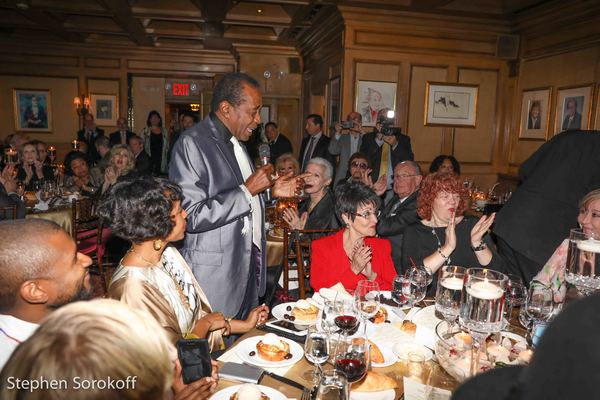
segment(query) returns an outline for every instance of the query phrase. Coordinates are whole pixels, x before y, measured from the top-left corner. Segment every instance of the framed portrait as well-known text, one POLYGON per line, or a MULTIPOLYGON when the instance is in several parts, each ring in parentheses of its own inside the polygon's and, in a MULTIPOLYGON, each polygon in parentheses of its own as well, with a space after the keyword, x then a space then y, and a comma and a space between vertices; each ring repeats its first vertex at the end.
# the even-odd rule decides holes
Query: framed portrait
POLYGON ((590 84, 585 86, 575 87, 559 88, 557 93, 556 112, 554 134, 567 130, 590 129, 591 108, 594 85, 590 84))
POLYGON ((461 84, 434 82, 427 81, 426 87, 424 125, 429 126, 446 126, 469 127, 476 127, 476 122, 479 86, 471 84, 461 84))
POLYGON ((118 100, 116 95, 106 94, 90 94, 92 112, 97 125, 104 126, 116 126, 118 115, 118 100))
POLYGON ((48 132, 52 132, 52 122, 51 95, 50 90, 42 89, 13 89, 14 118, 16 131, 48 132))
POLYGON ((541 88, 524 90, 522 95, 520 121, 519 139, 526 140, 546 140, 550 121, 550 112, 551 86, 545 88, 541 88))
POLYGON ((385 109, 395 110, 396 106, 396 102, 397 82, 364 81, 357 81, 355 109, 362 114, 362 126, 375 126, 377 120, 377 116, 380 110, 385 109))
POLYGON ((327 110, 328 126, 329 128, 333 127, 336 122, 340 121, 341 117, 340 116, 341 109, 340 108, 340 76, 337 76, 330 79, 328 87, 327 110))

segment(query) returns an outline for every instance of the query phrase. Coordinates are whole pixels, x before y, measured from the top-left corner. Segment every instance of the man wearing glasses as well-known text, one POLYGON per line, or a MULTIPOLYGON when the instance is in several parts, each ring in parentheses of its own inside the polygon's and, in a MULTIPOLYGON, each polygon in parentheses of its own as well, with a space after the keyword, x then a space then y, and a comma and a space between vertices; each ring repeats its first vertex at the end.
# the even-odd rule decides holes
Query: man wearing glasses
POLYGON ((328 150, 331 155, 335 156, 339 156, 339 164, 334 181, 336 186, 343 179, 347 176, 349 159, 354 154, 359 151, 361 146, 363 133, 362 128, 362 117, 360 113, 354 111, 349 113, 345 122, 344 126, 353 125, 345 129, 341 122, 335 124, 335 133, 329 144, 328 150))
POLYGON ((417 198, 418 190, 422 180, 422 173, 419 165, 413 161, 405 161, 395 165, 393 177, 393 188, 394 196, 384 205, 382 213, 377 226, 377 232, 380 237, 389 239, 392 245, 392 258, 397 272, 400 273, 401 269, 401 252, 403 235, 407 226, 419 220, 416 210, 417 206, 417 198))

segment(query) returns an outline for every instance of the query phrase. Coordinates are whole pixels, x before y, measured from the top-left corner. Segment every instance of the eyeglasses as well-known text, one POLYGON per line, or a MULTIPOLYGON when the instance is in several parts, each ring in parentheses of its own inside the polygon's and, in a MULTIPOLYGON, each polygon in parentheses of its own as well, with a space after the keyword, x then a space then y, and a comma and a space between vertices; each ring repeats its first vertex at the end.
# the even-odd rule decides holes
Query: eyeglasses
POLYGON ((402 180, 410 177, 419 176, 416 174, 403 174, 399 175, 393 175, 392 178, 395 179, 402 180))
POLYGON ((361 217, 367 219, 372 218, 370 217, 375 216, 375 218, 379 218, 380 214, 381 216, 381 211, 377 210, 378 211, 366 211, 362 213, 355 213, 352 215, 361 217))
POLYGON ((368 164, 364 163, 352 162, 351 165, 351 167, 363 169, 367 169, 368 168, 368 164))

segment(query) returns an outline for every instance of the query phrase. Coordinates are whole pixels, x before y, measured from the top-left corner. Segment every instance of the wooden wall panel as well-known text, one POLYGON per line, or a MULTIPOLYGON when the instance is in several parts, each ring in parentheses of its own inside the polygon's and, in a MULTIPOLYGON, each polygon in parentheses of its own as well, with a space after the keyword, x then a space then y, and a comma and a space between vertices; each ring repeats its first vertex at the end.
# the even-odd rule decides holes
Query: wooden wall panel
POLYGON ((443 152, 443 136, 441 127, 430 127, 424 125, 425 93, 426 81, 433 81, 442 82, 447 79, 448 69, 443 67, 412 66, 411 70, 410 89, 408 121, 408 128, 407 133, 411 138, 411 142, 416 161, 422 164, 424 168, 428 168, 432 159, 443 152))
POLYGON ((159 112, 165 122, 165 99, 164 95, 165 79, 158 77, 133 77, 133 93, 134 115, 134 124, 133 129, 135 133, 140 134, 142 130, 146 125, 147 116, 151 110, 155 110, 159 112))
POLYGON ((498 71, 494 71, 473 69, 459 69, 459 83, 479 84, 479 89, 476 128, 456 128, 454 138, 454 155, 460 162, 471 163, 483 163, 488 164, 492 163, 492 155, 495 136, 496 118, 498 71))

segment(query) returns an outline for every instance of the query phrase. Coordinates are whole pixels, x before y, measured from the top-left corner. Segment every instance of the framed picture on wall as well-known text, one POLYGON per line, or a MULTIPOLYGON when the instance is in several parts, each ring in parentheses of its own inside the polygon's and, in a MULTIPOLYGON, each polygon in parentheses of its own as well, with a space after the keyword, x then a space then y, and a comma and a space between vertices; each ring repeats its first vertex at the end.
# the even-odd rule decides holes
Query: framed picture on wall
POLYGON ((331 130, 336 122, 340 121, 340 111, 341 113, 340 104, 340 76, 336 76, 329 80, 328 88, 327 109, 328 126, 331 130))
POLYGON ((51 132, 52 128, 51 94, 50 90, 44 89, 13 89, 14 118, 16 131, 51 132))
POLYGON ((471 84, 460 84, 436 82, 431 82, 427 81, 426 86, 424 126, 442 126, 475 127, 476 123, 479 85, 471 84))
POLYGON ((102 126, 116 126, 118 115, 118 99, 116 95, 106 94, 90 94, 92 111, 96 124, 102 126))
POLYGON ((362 114, 362 126, 376 126, 378 112, 383 109, 390 109, 395 110, 396 106, 396 101, 397 83, 393 82, 367 81, 357 81, 355 109, 362 114))
POLYGON ((554 129, 554 134, 567 130, 589 129, 591 116, 591 108, 594 85, 590 84, 585 86, 560 88, 559 87, 557 95, 555 124, 554 129))
POLYGON ((550 121, 550 112, 551 86, 545 88, 541 88, 524 90, 522 96, 520 122, 519 139, 526 140, 546 140, 550 121))

